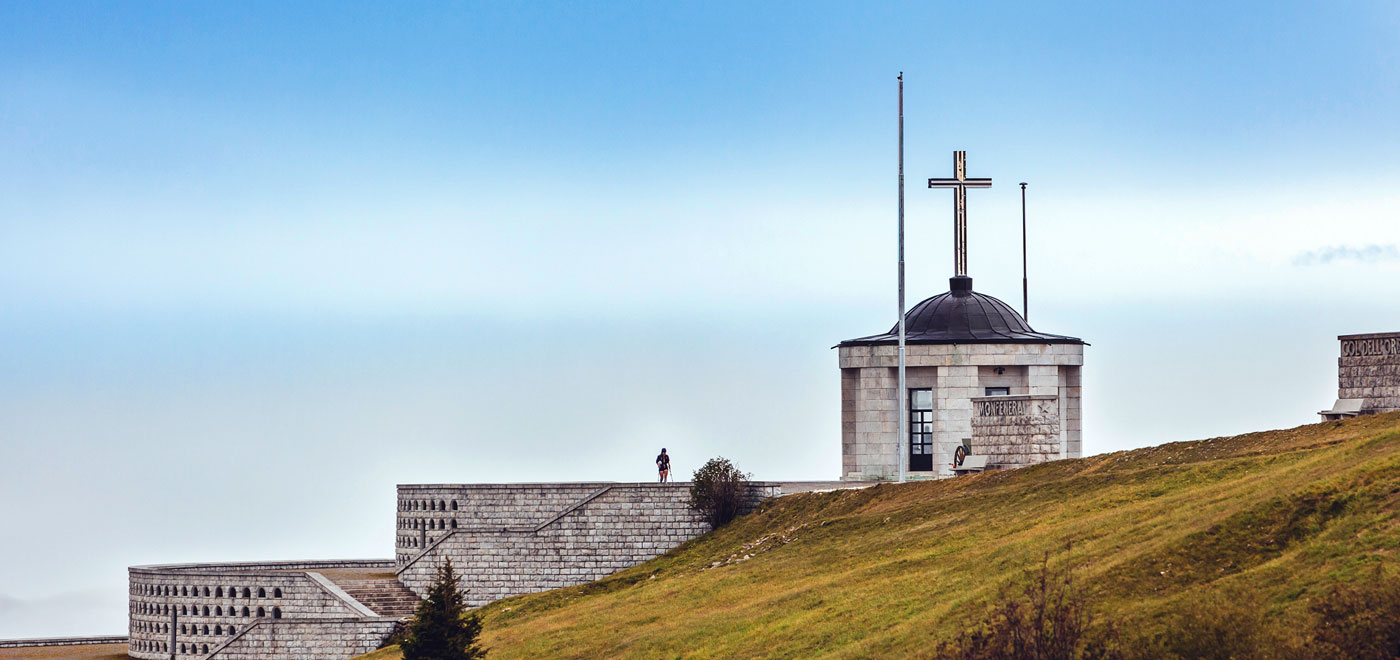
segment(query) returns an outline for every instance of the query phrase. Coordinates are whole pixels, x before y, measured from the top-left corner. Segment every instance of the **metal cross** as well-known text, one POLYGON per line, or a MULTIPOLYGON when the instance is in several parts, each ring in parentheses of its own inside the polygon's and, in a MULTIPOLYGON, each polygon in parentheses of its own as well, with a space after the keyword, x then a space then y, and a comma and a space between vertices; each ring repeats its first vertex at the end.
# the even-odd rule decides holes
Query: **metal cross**
POLYGON ((966 178, 966 160, 965 151, 954 151, 954 169, 955 173, 953 178, 928 178, 928 188, 954 188, 955 232, 954 240, 955 254, 955 276, 967 276, 966 189, 971 188, 990 188, 992 184, 991 178, 966 178))

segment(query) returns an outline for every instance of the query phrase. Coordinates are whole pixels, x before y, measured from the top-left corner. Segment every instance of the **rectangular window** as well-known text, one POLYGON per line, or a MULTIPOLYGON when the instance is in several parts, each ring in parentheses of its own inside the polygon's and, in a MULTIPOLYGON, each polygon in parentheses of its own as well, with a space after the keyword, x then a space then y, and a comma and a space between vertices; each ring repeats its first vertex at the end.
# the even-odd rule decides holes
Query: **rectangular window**
POLYGON ((910 389, 909 397, 909 471, 933 471, 933 394, 931 389, 910 389))
POLYGON ((985 396, 1006 396, 1010 394, 1009 387, 985 387, 985 396))

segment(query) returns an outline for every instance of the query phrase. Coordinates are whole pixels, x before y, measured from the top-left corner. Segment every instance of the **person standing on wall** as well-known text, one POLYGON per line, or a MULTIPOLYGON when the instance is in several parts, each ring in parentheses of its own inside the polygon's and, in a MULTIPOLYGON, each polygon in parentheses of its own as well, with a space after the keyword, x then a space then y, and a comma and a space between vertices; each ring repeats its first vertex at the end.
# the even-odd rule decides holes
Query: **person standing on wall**
POLYGON ((665 448, 661 448, 661 452, 656 459, 656 463, 659 473, 660 482, 664 483, 668 481, 670 469, 670 458, 665 448))

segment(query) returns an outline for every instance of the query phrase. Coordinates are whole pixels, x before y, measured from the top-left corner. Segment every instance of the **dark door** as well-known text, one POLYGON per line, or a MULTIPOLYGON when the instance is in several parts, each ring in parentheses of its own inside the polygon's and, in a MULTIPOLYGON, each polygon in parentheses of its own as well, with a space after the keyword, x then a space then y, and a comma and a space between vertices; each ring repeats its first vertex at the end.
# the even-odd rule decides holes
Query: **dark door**
POLYGON ((912 472, 925 472, 933 470, 933 398, 931 389, 911 389, 909 393, 909 456, 908 469, 912 472))

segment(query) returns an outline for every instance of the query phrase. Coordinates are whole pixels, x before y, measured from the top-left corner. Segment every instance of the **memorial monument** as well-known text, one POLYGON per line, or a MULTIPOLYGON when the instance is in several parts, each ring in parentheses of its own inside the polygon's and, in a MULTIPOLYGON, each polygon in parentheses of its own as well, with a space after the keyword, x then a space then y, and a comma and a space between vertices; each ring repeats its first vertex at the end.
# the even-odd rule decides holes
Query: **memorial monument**
POLYGON ((1331 409, 1318 412, 1323 420, 1338 420, 1362 415, 1400 410, 1400 332, 1342 335, 1338 337, 1340 344, 1340 356, 1338 360, 1338 398, 1331 409))
POLYGON ((953 476, 958 447, 990 468, 1013 467, 1081 455, 1081 370, 1085 341, 1075 337, 1035 332, 1023 317, 999 299, 974 291, 967 263, 966 189, 991 187, 991 179, 967 178, 965 151, 955 151, 953 178, 928 180, 928 188, 951 188, 954 192, 954 272, 948 291, 919 302, 904 315, 906 384, 899 387, 899 323, 885 333, 846 340, 837 345, 842 391, 842 480, 855 481, 898 479, 903 473, 913 480, 953 476), (901 398, 906 405, 907 432, 900 438, 901 398))

